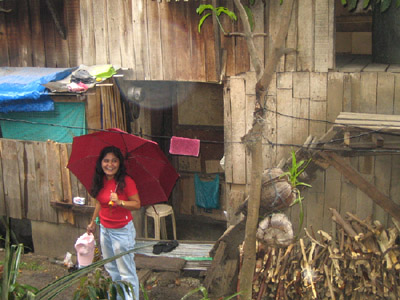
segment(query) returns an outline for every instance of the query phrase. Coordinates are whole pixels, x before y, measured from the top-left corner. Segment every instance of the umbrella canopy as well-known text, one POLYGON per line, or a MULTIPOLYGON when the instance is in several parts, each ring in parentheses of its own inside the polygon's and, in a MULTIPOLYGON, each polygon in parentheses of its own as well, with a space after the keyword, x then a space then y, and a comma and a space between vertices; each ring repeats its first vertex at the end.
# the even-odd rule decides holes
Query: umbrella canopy
POLYGON ((76 137, 73 139, 71 155, 67 166, 70 170, 80 181, 88 191, 90 191, 95 170, 97 160, 102 149, 107 146, 115 146, 119 148, 126 159, 125 164, 128 174, 133 178, 136 183, 141 201, 141 205, 144 206, 167 201, 179 175, 161 150, 156 142, 144 139, 127 133, 118 129, 113 128, 106 131, 101 131, 76 137))

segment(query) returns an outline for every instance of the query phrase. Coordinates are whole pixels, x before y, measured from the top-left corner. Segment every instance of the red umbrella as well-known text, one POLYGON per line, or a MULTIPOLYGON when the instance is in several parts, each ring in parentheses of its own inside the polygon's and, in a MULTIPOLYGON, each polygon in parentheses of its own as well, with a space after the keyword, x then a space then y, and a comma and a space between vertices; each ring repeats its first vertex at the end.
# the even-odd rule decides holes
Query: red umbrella
POLYGON ((96 162, 102 149, 107 146, 115 146, 120 148, 125 158, 125 164, 128 174, 133 178, 136 183, 141 201, 141 205, 144 206, 167 201, 179 175, 161 150, 156 142, 144 139, 127 133, 119 129, 113 128, 106 131, 101 131, 81 136, 74 137, 72 145, 72 152, 67 166, 70 170, 90 192, 92 181, 94 175, 96 162))

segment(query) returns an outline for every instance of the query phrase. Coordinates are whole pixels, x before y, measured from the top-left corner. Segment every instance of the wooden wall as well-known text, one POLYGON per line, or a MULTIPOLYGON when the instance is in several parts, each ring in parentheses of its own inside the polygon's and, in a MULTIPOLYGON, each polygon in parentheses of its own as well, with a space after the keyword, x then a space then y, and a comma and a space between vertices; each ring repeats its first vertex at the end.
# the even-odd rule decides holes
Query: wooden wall
MULTIPOLYGON (((281 159, 289 158, 291 149, 297 150, 310 135, 320 137, 329 129, 340 112, 349 112, 391 114, 400 114, 400 74, 385 72, 360 72, 356 73, 338 72, 278 72, 270 87, 267 102, 267 112, 264 136, 264 168, 277 166, 281 159)), ((248 90, 248 86, 253 86, 253 74, 249 73, 243 76, 231 78, 225 93, 225 155, 227 159, 225 169, 227 202, 231 204, 232 210, 239 205, 248 191, 250 162, 247 151, 240 142, 240 138, 250 127, 254 91, 248 90)), ((315 230, 323 229, 329 231, 331 227, 331 214, 328 208, 335 208, 343 215, 347 212, 351 212, 362 218, 370 216, 378 220, 384 225, 390 224, 391 218, 386 212, 332 167, 324 171, 318 171, 316 179, 311 183, 312 187, 303 192, 305 209, 305 227, 311 226, 315 230)), ((384 155, 374 156, 370 155, 344 158, 366 179, 394 201, 399 204, 399 174, 400 155, 384 155)), ((295 206, 289 212, 294 225, 298 227, 299 207, 295 206)))
POLYGON ((65 204, 65 207, 71 208, 72 198, 76 196, 85 197, 89 206, 94 206, 94 200, 89 198, 85 189, 76 178, 66 167, 71 149, 71 144, 56 143, 51 141, 45 142, 25 141, 0 139, 0 157, 1 161, 0 166, 1 171, 0 174, 0 215, 6 215, 7 210, 10 217, 19 219, 23 218, 27 218, 34 221, 44 221, 52 223, 70 223, 74 224, 74 216, 71 209, 65 210, 64 209, 58 210, 53 206, 57 204, 65 204))
MULTIPOLYGON (((201 16, 196 14, 196 9, 200 3, 207 3, 211 1, 173 1, 131 0, 53 0, 61 24, 65 27, 66 39, 62 39, 44 0, 6 0, 0 2, 0 8, 10 9, 10 13, 0 13, 0 66, 74 67, 83 64, 88 65, 109 63, 131 69, 126 75, 131 80, 160 80, 214 82, 220 81, 221 75, 232 76, 251 70, 247 48, 243 37, 235 36, 226 37, 218 30, 215 34, 211 18, 204 23, 200 34, 196 29, 201 16)), ((334 0, 321 1, 303 0, 297 2, 290 27, 286 46, 298 50, 281 58, 277 71, 311 71, 324 72, 334 67, 334 0)), ((260 36, 255 39, 261 61, 265 62, 270 42, 279 27, 279 1, 258 1, 254 10, 255 32, 267 32, 268 36, 260 36)), ((241 32, 241 22, 233 22, 222 16, 221 21, 227 32, 241 32)), ((235 10, 231 0, 220 0, 217 4, 235 10)))

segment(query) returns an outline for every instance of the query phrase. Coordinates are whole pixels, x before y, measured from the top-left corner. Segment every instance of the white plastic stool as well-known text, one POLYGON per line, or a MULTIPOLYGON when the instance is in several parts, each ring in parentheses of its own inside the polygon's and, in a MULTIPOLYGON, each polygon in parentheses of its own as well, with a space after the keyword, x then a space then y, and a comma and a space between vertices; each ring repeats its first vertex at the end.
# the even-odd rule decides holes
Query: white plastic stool
POLYGON ((160 241, 160 234, 163 239, 167 240, 167 232, 166 228, 165 217, 171 215, 172 220, 173 232, 174 240, 176 240, 176 226, 173 208, 169 205, 165 204, 157 204, 150 206, 146 209, 145 214, 145 237, 148 238, 148 230, 147 225, 148 221, 148 217, 152 217, 154 220, 154 225, 155 239, 160 241))

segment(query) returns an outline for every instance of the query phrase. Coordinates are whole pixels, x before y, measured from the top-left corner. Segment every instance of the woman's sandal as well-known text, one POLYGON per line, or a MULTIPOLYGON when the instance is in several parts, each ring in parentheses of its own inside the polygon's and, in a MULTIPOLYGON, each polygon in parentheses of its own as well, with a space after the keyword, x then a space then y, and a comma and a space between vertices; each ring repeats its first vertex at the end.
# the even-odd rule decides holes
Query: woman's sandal
POLYGON ((161 241, 154 245, 153 248, 153 254, 159 254, 162 252, 170 252, 176 248, 179 244, 178 241, 174 240, 172 241, 161 241))

